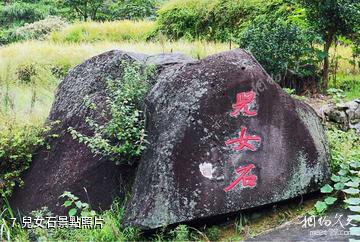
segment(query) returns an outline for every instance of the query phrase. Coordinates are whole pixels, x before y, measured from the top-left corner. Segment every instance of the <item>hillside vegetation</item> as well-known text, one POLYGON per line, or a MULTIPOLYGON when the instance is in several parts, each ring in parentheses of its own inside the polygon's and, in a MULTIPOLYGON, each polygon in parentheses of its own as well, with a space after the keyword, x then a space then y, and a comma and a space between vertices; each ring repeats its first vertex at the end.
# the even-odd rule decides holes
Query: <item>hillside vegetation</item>
POLYGON ((155 28, 155 22, 151 21, 138 21, 122 20, 124 21, 102 22, 79 22, 66 27, 59 31, 52 32, 49 39, 56 42, 65 43, 97 42, 106 41, 110 42, 131 41, 146 41, 154 30, 155 28))

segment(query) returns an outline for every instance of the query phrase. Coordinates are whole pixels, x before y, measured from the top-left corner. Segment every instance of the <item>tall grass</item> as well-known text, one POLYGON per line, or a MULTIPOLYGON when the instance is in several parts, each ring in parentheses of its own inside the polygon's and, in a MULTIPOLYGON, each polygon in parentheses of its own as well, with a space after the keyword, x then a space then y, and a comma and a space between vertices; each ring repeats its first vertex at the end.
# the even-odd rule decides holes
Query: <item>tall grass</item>
MULTIPOLYGON (((137 229, 129 227, 125 228, 122 225, 124 210, 123 204, 115 200, 110 209, 98 214, 97 217, 103 219, 103 225, 102 229, 98 228, 86 229, 80 229, 62 228, 48 229, 39 227, 26 230, 21 226, 21 222, 17 219, 14 225, 12 218, 16 217, 11 208, 8 202, 4 209, 0 215, 0 241, 80 241, 137 241, 141 240, 140 231, 137 229)), ((44 225, 47 221, 46 216, 54 216, 44 207, 42 210, 34 211, 30 214, 32 217, 42 219, 44 225)))
MULTIPOLYGON (((130 41, 112 42, 106 41, 90 43, 89 42, 75 43, 68 43, 61 40, 57 42, 49 41, 29 41, 0 47, 0 123, 5 119, 15 118, 25 122, 40 122, 45 119, 51 106, 55 89, 59 82, 69 70, 78 64, 91 57, 110 50, 119 49, 126 51, 153 54, 167 52, 179 52, 191 56, 196 59, 204 58, 209 55, 229 50, 229 45, 220 43, 197 41, 193 42, 183 41, 172 42, 160 37, 159 40, 150 42, 142 41, 130 41), (31 78, 30 83, 24 83, 24 74, 30 67, 33 68, 35 73, 31 78)), ((352 74, 353 66, 348 62, 351 58, 351 48, 340 45, 337 49, 337 53, 343 57, 339 61, 339 71, 338 86, 349 85, 345 81, 349 79, 353 79, 355 84, 346 90, 346 94, 347 100, 355 98, 360 96, 360 77, 357 73, 352 74)), ((96 32, 96 26, 106 26, 110 28, 113 23, 108 22, 106 23, 84 23, 78 25, 89 25, 96 32)), ((152 22, 144 22, 144 24, 152 24, 152 22)))
POLYGON ((188 42, 184 41, 172 42, 164 40, 154 42, 128 42, 130 41, 116 42, 76 43, 59 43, 48 41, 29 41, 21 43, 16 43, 6 46, 0 47, 0 122, 4 122, 4 119, 15 118, 25 122, 42 122, 46 117, 51 106, 54 94, 54 90, 61 79, 69 70, 78 64, 91 57, 110 50, 119 49, 126 51, 137 52, 152 54, 167 52, 180 52, 195 58, 200 58, 229 49, 227 45, 223 44, 207 42, 188 42))
POLYGON ((29 241, 29 239, 27 231, 22 228, 19 224, 15 215, 8 201, 5 197, 3 197, 5 204, 2 211, 0 211, 0 241, 29 241))
POLYGON ((155 22, 149 21, 136 21, 122 20, 124 21, 102 22, 79 22, 71 25, 57 32, 54 32, 49 36, 52 41, 64 43, 65 42, 75 43, 86 42, 93 42, 108 41, 112 42, 127 41, 142 41, 146 40, 155 28, 155 22))
MULTIPOLYGON (((339 61, 338 68, 338 74, 347 75, 351 75, 355 74, 354 71, 354 67, 352 63, 351 65, 352 55, 352 49, 349 47, 344 45, 340 45, 336 47, 336 50, 334 47, 330 49, 330 56, 333 60, 334 58, 334 57, 338 56, 338 63, 339 61)), ((355 66, 355 72, 359 73, 359 70, 358 66, 355 66)))

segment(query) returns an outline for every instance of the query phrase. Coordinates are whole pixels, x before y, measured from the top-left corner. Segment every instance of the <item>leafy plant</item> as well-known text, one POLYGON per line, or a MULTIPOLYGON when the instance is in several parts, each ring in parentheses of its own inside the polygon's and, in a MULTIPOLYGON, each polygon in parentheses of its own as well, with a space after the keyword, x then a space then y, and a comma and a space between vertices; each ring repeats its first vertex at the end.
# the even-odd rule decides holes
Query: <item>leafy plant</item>
POLYGON ((220 228, 216 226, 211 226, 213 227, 208 228, 206 232, 206 234, 209 240, 212 241, 219 241, 220 237, 220 232, 221 232, 220 228))
MULTIPOLYGON (((124 68, 122 77, 118 80, 109 80, 107 83, 107 95, 106 102, 110 117, 105 124, 101 124, 88 117, 85 121, 94 132, 94 136, 87 136, 80 133, 70 127, 69 131, 74 138, 80 142, 86 144, 95 155, 99 155, 119 164, 126 161, 130 165, 135 162, 145 148, 145 139, 144 118, 140 109, 144 97, 148 88, 148 80, 152 72, 152 67, 148 67, 142 70, 140 66, 136 64, 129 64, 123 63, 124 68)), ((87 99, 84 103, 91 109, 97 109, 96 105, 87 99)), ((109 116, 103 111, 102 116, 104 117, 109 116)))
POLYGON ((347 164, 353 160, 360 160, 360 137, 352 130, 345 132, 336 128, 332 128, 327 131, 327 136, 329 141, 331 156, 331 167, 333 173, 336 173, 341 169, 340 164, 347 164))
POLYGON ((174 230, 170 231, 170 233, 173 237, 173 241, 188 241, 190 237, 190 232, 188 226, 184 225, 178 225, 174 230))
MULTIPOLYGON (((29 168, 34 152, 37 148, 45 144, 45 140, 43 134, 49 129, 34 125, 27 125, 23 126, 15 123, 9 124, 4 127, 0 127, 0 193, 3 199, 11 196, 14 187, 23 185, 23 182, 20 176, 25 170, 29 168)), ((0 206, 2 203, 0 199, 0 206)))
POLYGON ((48 240, 53 240, 74 241, 72 240, 81 241, 135 241, 144 240, 140 237, 140 233, 139 229, 130 227, 125 227, 122 225, 122 221, 124 213, 124 204, 115 199, 113 203, 109 209, 97 215, 103 219, 103 229, 98 228, 89 230, 85 229, 77 230, 79 229, 56 229, 54 233, 47 237, 48 240))
POLYGON ((52 14, 56 12, 54 6, 55 5, 50 4, 44 0, 38 1, 10 1, 7 5, 0 4, 0 24, 3 28, 7 28, 15 26, 21 26, 27 23, 31 23, 43 19, 47 16, 52 14))
POLYGON ((295 93, 295 89, 287 88, 282 88, 284 92, 290 95, 296 94, 295 93))
MULTIPOLYGON (((333 173, 331 177, 331 183, 324 185, 321 189, 322 194, 323 193, 327 195, 323 201, 317 201, 315 208, 316 213, 320 214, 324 213, 327 209, 337 201, 342 201, 344 206, 355 214, 348 217, 358 222, 360 221, 360 192, 359 188, 360 180, 360 139, 355 133, 351 132, 347 133, 336 129, 328 131, 332 158, 332 169, 333 173)), ((359 228, 351 228, 350 231, 351 235, 355 235, 355 231, 359 228)))
POLYGON ((327 93, 331 95, 334 101, 337 103, 341 102, 344 98, 345 97, 344 92, 343 90, 335 88, 329 88, 327 91, 327 93))
POLYGON ((97 15, 100 9, 103 5, 105 0, 57 0, 58 6, 59 6, 65 9, 68 9, 70 14, 77 17, 80 20, 86 21, 91 20, 95 20, 97 19, 97 15))
POLYGON ((18 80, 23 84, 35 84, 34 77, 36 77, 38 74, 37 66, 35 64, 31 63, 32 64, 26 64, 18 67, 16 72, 18 80))
POLYGON ((97 213, 93 210, 90 210, 90 205, 87 203, 83 202, 76 196, 71 193, 71 192, 66 191, 59 197, 62 198, 67 199, 63 204, 64 207, 69 208, 68 215, 71 216, 76 216, 74 215, 79 214, 82 216, 95 216, 96 214, 97 213))
MULTIPOLYGON (((345 207, 351 211, 355 213, 355 215, 348 216, 358 222, 360 221, 360 192, 359 188, 360 180, 360 160, 356 161, 352 161, 348 164, 344 164, 344 163, 340 165, 340 171, 335 174, 331 175, 332 184, 327 184, 321 188, 321 192, 328 195, 323 201, 319 201, 315 204, 315 208, 318 213, 323 213, 327 208, 335 203, 338 199, 338 197, 342 198, 345 207)), ((352 236, 356 234, 351 233, 352 236)))

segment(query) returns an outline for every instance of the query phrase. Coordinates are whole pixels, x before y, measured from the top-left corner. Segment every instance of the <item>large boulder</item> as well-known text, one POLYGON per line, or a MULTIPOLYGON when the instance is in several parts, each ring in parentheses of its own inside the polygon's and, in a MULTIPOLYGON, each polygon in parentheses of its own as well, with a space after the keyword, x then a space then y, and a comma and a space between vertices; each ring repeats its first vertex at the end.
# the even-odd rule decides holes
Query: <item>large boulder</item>
POLYGON ((123 62, 136 62, 143 65, 148 64, 153 64, 157 66, 157 74, 161 75, 169 66, 173 69, 185 62, 191 61, 191 59, 180 54, 164 54, 153 56, 124 52, 116 50, 93 57, 70 71, 66 78, 59 85, 54 103, 51 110, 48 123, 60 120, 59 124, 52 127, 51 134, 58 134, 60 138, 49 140, 50 149, 40 149, 34 158, 30 168, 23 177, 25 186, 16 190, 11 200, 12 206, 25 213, 47 206, 54 214, 64 214, 65 210, 62 206, 59 197, 64 191, 69 191, 79 196, 81 200, 89 203, 95 209, 104 209, 110 206, 114 197, 122 196, 126 193, 129 183, 132 179, 135 169, 127 166, 116 166, 114 162, 109 161, 98 156, 94 156, 86 146, 73 139, 68 131, 69 126, 84 134, 91 134, 91 131, 85 121, 87 117, 92 117, 100 123, 104 122, 99 111, 106 108, 106 81, 117 79, 121 76, 123 69, 123 62), (97 110, 89 109, 85 104, 84 97, 89 97, 92 102, 96 104, 97 110))
POLYGON ((314 110, 306 104, 287 95, 269 76, 249 53, 241 50, 235 50, 211 56, 196 62, 185 64, 182 68, 168 76, 163 75, 154 86, 146 99, 148 141, 149 145, 143 155, 139 165, 131 197, 126 208, 124 225, 139 227, 143 229, 154 229, 161 226, 184 222, 225 214, 293 198, 319 189, 329 177, 329 156, 323 127, 314 110))

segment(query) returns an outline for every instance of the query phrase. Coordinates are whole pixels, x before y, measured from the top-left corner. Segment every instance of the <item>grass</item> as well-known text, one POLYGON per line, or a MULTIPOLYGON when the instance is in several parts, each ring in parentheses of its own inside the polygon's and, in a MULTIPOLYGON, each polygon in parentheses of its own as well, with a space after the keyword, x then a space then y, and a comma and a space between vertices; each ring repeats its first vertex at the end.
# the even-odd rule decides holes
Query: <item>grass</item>
POLYGON ((334 59, 335 55, 339 55, 338 63, 339 61, 338 68, 336 78, 336 86, 334 81, 334 77, 331 73, 330 77, 329 86, 331 88, 337 88, 342 90, 343 101, 349 101, 360 97, 360 74, 359 67, 355 66, 355 67, 351 64, 352 56, 352 51, 350 47, 340 45, 336 49, 336 54, 333 47, 330 52, 330 56, 334 59))
POLYGON ((337 84, 335 88, 334 84, 330 81, 330 87, 339 89, 341 90, 340 92, 341 96, 344 101, 348 101, 353 100, 357 98, 360 98, 360 74, 345 74, 341 73, 337 75, 337 84))
MULTIPOLYGON (((123 228, 121 223, 124 212, 122 204, 115 200, 110 209, 97 215, 97 218, 103 218, 103 229, 63 229, 59 228, 53 229, 40 228, 40 227, 27 230, 21 227, 18 220, 13 227, 11 218, 16 217, 8 203, 0 215, 0 228, 4 228, 0 232, 0 240, 3 241, 75 241, 133 241, 139 239, 140 234, 138 230, 133 228, 123 228)), ((46 221, 46 217, 53 216, 45 207, 41 210, 32 212, 32 216, 44 219, 43 221, 46 221)))
POLYGON ((294 201, 285 203, 278 204, 272 208, 269 207, 255 212, 246 212, 242 214, 239 214, 238 218, 222 228, 220 241, 239 241, 248 239, 259 235, 265 232, 283 224, 286 222, 305 215, 306 214, 311 211, 317 199, 310 199, 300 204, 294 201))
POLYGON ((9 204, 8 200, 4 197, 5 205, 1 211, 0 209, 0 241, 29 241, 29 239, 27 231, 22 228, 19 224, 13 222, 12 218, 15 218, 15 215, 9 204))
MULTIPOLYGON (((46 118, 54 96, 54 91, 60 80, 71 68, 91 57, 109 50, 118 49, 126 51, 153 54, 167 52, 180 52, 198 59, 203 58, 209 55, 229 50, 228 44, 197 41, 193 42, 183 41, 172 42, 162 38, 152 42, 140 41, 147 30, 151 29, 154 23, 150 21, 131 22, 127 21, 97 23, 87 22, 74 24, 57 33, 53 33, 51 37, 52 41, 29 41, 0 47, 0 121, 8 119, 19 119, 24 122, 42 122, 46 118), (30 79, 31 85, 24 85, 24 75, 29 69, 33 66, 34 72, 30 79), (68 36, 78 35, 79 31, 83 34, 77 39, 72 39, 68 36), (129 41, 124 41, 126 34, 133 35, 129 41)), ((360 73, 352 74, 353 68, 349 61, 351 57, 351 48, 339 45, 336 52, 343 57, 339 62, 338 86, 345 90, 344 95, 345 101, 360 97, 360 73)))
POLYGON ((107 41, 113 42, 128 41, 145 41, 151 34, 155 28, 155 22, 151 21, 136 21, 122 20, 124 21, 100 22, 79 22, 71 25, 57 32, 51 33, 50 40, 57 42, 64 43, 96 42, 107 41))
MULTIPOLYGON (((129 227, 123 227, 121 223, 124 213, 124 208, 122 204, 115 199, 110 209, 100 213, 96 216, 103 219, 103 229, 45 229, 39 228, 27 230, 22 228, 18 224, 13 228, 11 228, 9 218, 15 217, 9 205, 3 214, 0 214, 0 225, 6 225, 5 241, 10 233, 11 240, 26 241, 32 240, 45 241, 209 241, 209 239, 216 237, 218 241, 237 241, 253 237, 295 218, 304 215, 311 210, 315 200, 311 199, 299 205, 296 201, 285 204, 279 204, 275 207, 264 208, 259 211, 239 214, 238 218, 229 221, 225 224, 219 224, 209 228, 195 228, 184 225, 180 225, 174 229, 164 229, 153 235, 145 237, 139 230, 129 227), (240 220, 246 220, 246 223, 239 223, 240 220)), ((32 212, 33 217, 45 218, 52 215, 46 209, 32 212)))
MULTIPOLYGON (((339 74, 348 75, 354 74, 353 72, 354 68, 353 66, 350 62, 352 59, 352 51, 350 47, 342 45, 338 46, 337 45, 336 52, 334 47, 330 49, 330 58, 334 59, 334 55, 338 55, 340 57, 339 61, 338 72, 339 74)), ((356 66, 355 71, 359 71, 358 66, 357 68, 356 66)))
POLYGON ((229 49, 226 44, 203 42, 188 42, 184 41, 174 42, 165 41, 151 42, 108 42, 86 43, 57 43, 49 41, 27 41, 29 42, 17 43, 6 46, 0 47, 0 120, 10 119, 19 119, 24 122, 40 122, 44 121, 51 106, 54 95, 54 91, 59 81, 68 71, 71 68, 91 57, 110 50, 119 49, 126 51, 137 52, 152 54, 167 52, 180 52, 195 58, 200 58, 229 49), (32 70, 31 75, 28 75, 29 70, 32 70), (32 85, 25 85, 27 81, 32 85))

